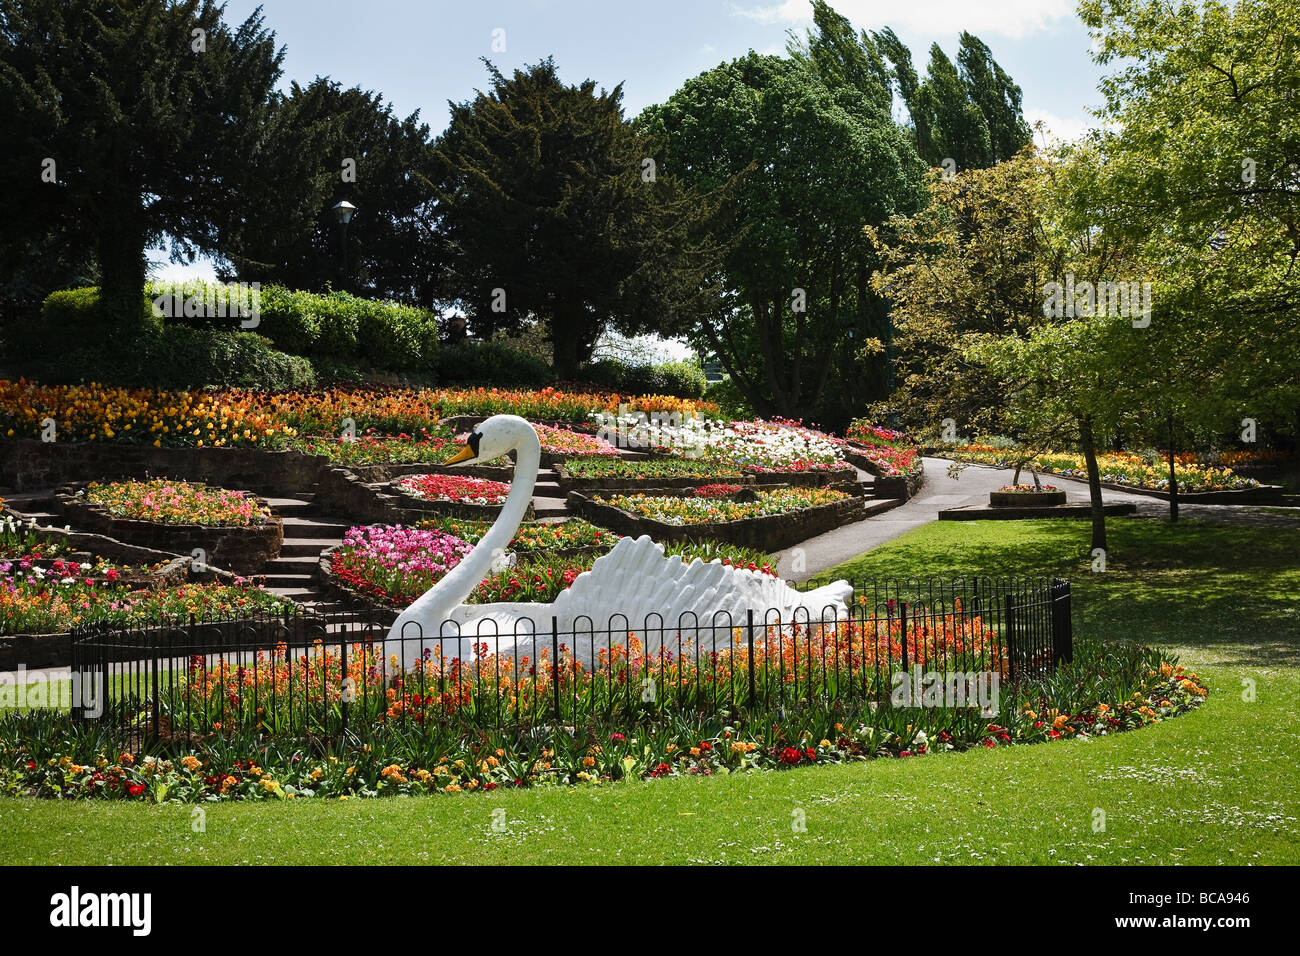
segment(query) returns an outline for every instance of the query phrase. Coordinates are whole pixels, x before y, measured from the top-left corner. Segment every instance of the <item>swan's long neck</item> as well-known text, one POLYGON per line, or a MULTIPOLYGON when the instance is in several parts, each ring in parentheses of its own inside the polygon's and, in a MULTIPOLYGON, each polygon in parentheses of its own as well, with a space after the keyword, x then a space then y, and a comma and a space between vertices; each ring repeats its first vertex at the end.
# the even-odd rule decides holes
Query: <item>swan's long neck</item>
POLYGON ((531 503, 540 461, 540 442, 530 427, 516 447, 516 462, 510 491, 497 519, 486 533, 463 560, 411 605, 402 617, 418 617, 435 628, 448 618, 452 610, 460 606, 491 569, 496 559, 506 550, 531 503))

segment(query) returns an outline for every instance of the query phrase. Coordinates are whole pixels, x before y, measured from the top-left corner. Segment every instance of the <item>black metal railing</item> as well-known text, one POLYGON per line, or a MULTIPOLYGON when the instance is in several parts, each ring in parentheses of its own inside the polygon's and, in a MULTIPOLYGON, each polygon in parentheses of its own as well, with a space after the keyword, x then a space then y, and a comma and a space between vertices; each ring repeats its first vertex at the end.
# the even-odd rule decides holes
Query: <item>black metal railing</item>
POLYGON ((432 636, 409 624, 395 641, 383 616, 372 610, 244 615, 217 619, 175 618, 140 620, 130 626, 91 624, 73 632, 74 715, 82 720, 110 720, 135 738, 178 739, 241 731, 315 738, 364 737, 383 727, 439 733, 576 723, 596 717, 650 719, 676 712, 705 714, 870 702, 887 705, 907 674, 972 675, 1008 682, 1042 675, 1072 656, 1070 585, 1065 580, 986 578, 945 582, 881 580, 859 583, 850 604, 783 620, 776 611, 687 615, 669 623, 656 614, 635 622, 614 611, 602 623, 585 616, 573 621, 521 619, 507 632, 488 622, 471 633, 448 621, 432 636))

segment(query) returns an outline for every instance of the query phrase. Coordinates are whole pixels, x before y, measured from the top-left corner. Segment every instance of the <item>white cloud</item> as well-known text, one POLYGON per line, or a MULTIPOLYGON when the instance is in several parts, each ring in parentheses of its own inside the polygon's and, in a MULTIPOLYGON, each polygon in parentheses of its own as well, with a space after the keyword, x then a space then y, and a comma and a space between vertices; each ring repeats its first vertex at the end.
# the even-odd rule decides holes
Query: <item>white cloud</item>
MULTIPOLYGON (((1049 143, 1056 140, 1070 141, 1080 139, 1092 125, 1082 116, 1061 117, 1045 110, 1034 108, 1026 108, 1023 113, 1031 129, 1037 121, 1041 120, 1046 129, 1046 139, 1049 143)), ((1034 141, 1041 145, 1043 140, 1039 133, 1034 131, 1034 141)))
MULTIPOLYGON (((831 6, 858 27, 873 29, 888 25, 901 31, 951 35, 967 30, 982 37, 995 35, 1016 39, 1048 29, 1057 21, 1074 15, 1074 0, 929 0, 923 3, 889 4, 876 0, 830 0, 831 6)), ((781 0, 773 4, 753 6, 731 5, 735 14, 766 24, 800 24, 810 22, 812 7, 810 0, 781 0)))

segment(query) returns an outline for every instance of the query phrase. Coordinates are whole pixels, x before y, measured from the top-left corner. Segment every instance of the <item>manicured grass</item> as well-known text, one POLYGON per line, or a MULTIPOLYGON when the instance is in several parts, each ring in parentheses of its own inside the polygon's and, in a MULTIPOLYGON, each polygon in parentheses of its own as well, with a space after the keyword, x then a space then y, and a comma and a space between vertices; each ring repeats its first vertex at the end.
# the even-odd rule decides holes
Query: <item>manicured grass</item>
POLYGON ((1300 694, 1300 628, 1294 608, 1300 589, 1300 531, 1130 519, 1110 522, 1112 547, 1106 573, 1089 573, 1086 523, 1061 521, 938 523, 925 526, 839 569, 837 573, 894 575, 1053 572, 1075 580, 1077 637, 1139 640, 1171 648, 1208 681, 1212 696, 1200 710, 1150 728, 1101 739, 730 777, 666 779, 573 790, 541 790, 389 800, 208 805, 205 833, 193 833, 190 807, 0 799, 0 861, 14 863, 418 863, 422 862, 1041 863, 1300 863, 1300 832, 1294 795, 1300 780, 1300 737, 1293 711, 1300 694), (1244 700, 1244 680, 1254 681, 1254 701, 1244 700), (1105 812, 1105 831, 1094 831, 1098 809, 1105 812), (802 811, 806 833, 791 826, 802 811))

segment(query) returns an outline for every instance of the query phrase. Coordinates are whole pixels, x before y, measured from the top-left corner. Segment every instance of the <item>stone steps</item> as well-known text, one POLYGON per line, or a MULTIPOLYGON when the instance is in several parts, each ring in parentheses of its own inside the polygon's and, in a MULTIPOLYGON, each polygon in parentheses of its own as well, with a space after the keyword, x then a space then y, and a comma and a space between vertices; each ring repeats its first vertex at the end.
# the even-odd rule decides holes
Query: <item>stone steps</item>
POLYGON ((283 525, 286 543, 291 539, 300 541, 307 540, 341 540, 348 529, 353 526, 353 522, 322 518, 295 518, 284 518, 283 525))
POLYGON ((535 498, 533 500, 535 520, 542 522, 558 521, 570 518, 570 513, 567 507, 567 503, 564 499, 550 498, 535 498))

